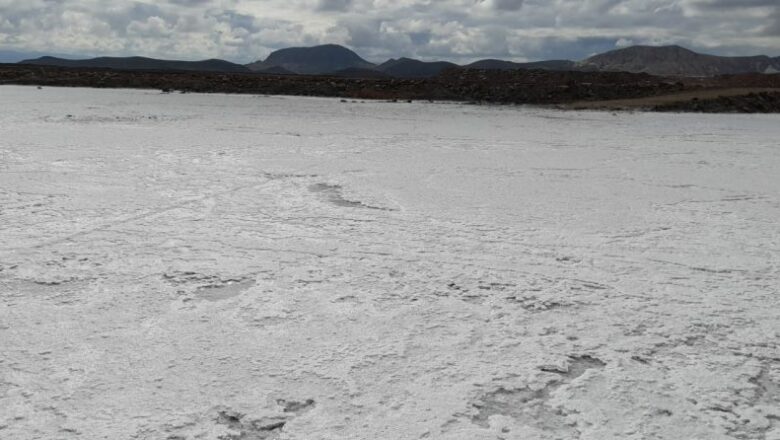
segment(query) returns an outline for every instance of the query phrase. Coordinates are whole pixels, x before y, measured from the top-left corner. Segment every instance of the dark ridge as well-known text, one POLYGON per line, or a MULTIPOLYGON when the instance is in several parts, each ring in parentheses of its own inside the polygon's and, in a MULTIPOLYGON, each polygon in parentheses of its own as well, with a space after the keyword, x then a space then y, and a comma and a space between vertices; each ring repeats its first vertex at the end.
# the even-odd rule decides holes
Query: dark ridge
POLYGON ((363 79, 387 79, 391 78, 391 76, 376 69, 358 68, 349 68, 341 70, 331 73, 330 75, 338 77, 346 78, 363 79))
POLYGON ((398 59, 391 59, 376 67, 379 71, 391 76, 401 78, 422 78, 433 77, 445 70, 458 67, 456 64, 442 61, 436 62, 425 62, 418 60, 407 58, 402 58, 398 59))
POLYGON ((259 74, 278 75, 295 75, 297 74, 280 66, 272 67, 260 70, 255 70, 254 72, 259 74))
MULTIPOLYGON (((625 108, 623 103, 610 106, 609 100, 634 100, 653 97, 666 97, 659 102, 674 103, 717 96, 719 90, 728 90, 727 95, 731 97, 759 92, 780 90, 780 74, 751 74, 731 75, 707 78, 664 77, 638 73, 569 71, 449 69, 432 78, 401 79, 396 78, 382 79, 339 78, 334 76, 272 75, 249 73, 177 72, 97 69, 8 64, 0 66, 0 84, 79 87, 152 89, 183 92, 293 95, 316 96, 395 101, 424 100, 446 100, 479 103, 561 105, 588 102, 599 103, 599 108, 618 109, 625 108)), ((752 104, 732 97, 720 108, 742 112, 749 110, 752 104)), ((761 97, 748 99, 766 108, 775 97, 761 97)))
POLYGON ((511 70, 530 69, 553 70, 559 70, 563 71, 572 70, 578 70, 577 63, 569 60, 552 60, 520 63, 495 59, 484 59, 465 66, 465 68, 474 69, 497 70, 511 70))
POLYGON ((186 61, 164 60, 141 57, 103 57, 90 59, 74 60, 46 56, 40 58, 21 61, 19 64, 54 66, 77 68, 103 68, 119 70, 195 71, 210 72, 249 72, 246 67, 223 60, 213 59, 198 61, 186 61))

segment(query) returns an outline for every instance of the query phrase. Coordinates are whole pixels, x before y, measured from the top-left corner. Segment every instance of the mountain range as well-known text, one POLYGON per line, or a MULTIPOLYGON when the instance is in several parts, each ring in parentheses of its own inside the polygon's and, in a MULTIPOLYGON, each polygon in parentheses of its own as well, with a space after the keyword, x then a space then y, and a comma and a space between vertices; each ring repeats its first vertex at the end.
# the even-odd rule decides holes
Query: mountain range
POLYGON ((74 60, 45 56, 37 59, 20 61, 20 64, 45 65, 78 68, 103 68, 121 70, 147 70, 180 71, 225 72, 235 73, 240 72, 251 72, 248 67, 222 60, 214 59, 199 61, 184 61, 164 60, 141 57, 104 57, 82 60, 74 60))
POLYGON ((436 76, 444 70, 460 68, 471 69, 507 70, 532 69, 563 71, 620 71, 667 76, 711 76, 744 73, 780 73, 780 57, 773 58, 766 56, 730 57, 701 54, 679 46, 634 46, 615 50, 593 56, 581 61, 553 60, 521 63, 503 60, 485 59, 463 66, 445 61, 430 62, 407 58, 392 59, 380 64, 371 63, 350 49, 337 45, 330 44, 311 47, 296 47, 277 50, 269 55, 266 59, 243 65, 215 59, 199 61, 176 61, 137 57, 118 58, 106 57, 81 60, 74 60, 47 56, 21 61, 22 64, 46 65, 66 67, 103 68, 123 70, 148 70, 256 73, 283 75, 328 75, 357 78, 423 78, 436 76))

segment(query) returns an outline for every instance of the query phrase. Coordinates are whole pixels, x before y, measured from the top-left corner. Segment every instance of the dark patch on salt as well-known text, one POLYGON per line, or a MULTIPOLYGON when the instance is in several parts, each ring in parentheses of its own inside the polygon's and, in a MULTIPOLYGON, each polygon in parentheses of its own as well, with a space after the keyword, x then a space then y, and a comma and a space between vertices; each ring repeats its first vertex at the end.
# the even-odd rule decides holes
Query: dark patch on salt
POLYGON ((550 407, 547 403, 554 391, 581 376, 589 369, 603 368, 606 364, 597 358, 586 355, 570 357, 566 369, 547 368, 541 370, 561 375, 559 379, 550 382, 541 389, 524 388, 520 389, 512 389, 500 388, 483 396, 478 402, 473 404, 474 408, 479 412, 471 418, 473 423, 483 427, 489 427, 489 420, 491 416, 500 415, 510 417, 527 426, 532 426, 547 432, 553 432, 562 438, 579 438, 579 432, 574 424, 569 422, 560 408, 550 407))
POLYGON ((320 183, 309 186, 309 190, 312 192, 321 194, 331 203, 337 206, 349 208, 358 208, 376 210, 389 211, 390 209, 368 205, 361 202, 345 199, 342 194, 343 190, 340 185, 331 185, 323 183, 320 183))

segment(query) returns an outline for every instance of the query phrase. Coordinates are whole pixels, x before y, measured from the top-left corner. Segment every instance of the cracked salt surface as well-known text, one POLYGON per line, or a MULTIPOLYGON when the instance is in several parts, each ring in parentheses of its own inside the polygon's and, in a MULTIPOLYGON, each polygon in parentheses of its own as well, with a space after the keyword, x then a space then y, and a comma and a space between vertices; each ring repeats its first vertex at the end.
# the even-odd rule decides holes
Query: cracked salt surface
POLYGON ((163 94, 145 91, 2 87, 0 116, 0 439, 110 438, 115 439, 780 439, 780 321, 778 317, 780 185, 780 118, 772 116, 579 113, 437 104, 340 103, 329 99, 163 94))

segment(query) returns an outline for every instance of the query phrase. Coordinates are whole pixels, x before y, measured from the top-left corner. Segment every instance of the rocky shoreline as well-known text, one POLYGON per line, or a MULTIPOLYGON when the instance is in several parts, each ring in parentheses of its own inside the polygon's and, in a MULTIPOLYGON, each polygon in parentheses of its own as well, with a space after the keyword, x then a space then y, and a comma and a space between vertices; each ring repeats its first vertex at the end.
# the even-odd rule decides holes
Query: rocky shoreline
POLYGON ((599 109, 624 110, 626 101, 671 96, 662 105, 645 106, 639 104, 629 107, 642 110, 735 113, 780 113, 780 74, 755 74, 733 75, 710 78, 674 78, 622 72, 573 72, 532 70, 496 71, 469 69, 453 69, 429 79, 369 79, 320 76, 154 71, 126 71, 4 64, 0 66, 0 84, 76 87, 157 89, 168 92, 227 93, 337 97, 349 99, 406 100, 444 100, 476 103, 499 104, 567 105, 575 103, 599 103, 599 109), (719 97, 716 92, 722 89, 746 89, 743 95, 719 97), (754 94, 756 88, 771 90, 754 94), (609 104, 619 100, 624 102, 620 105, 609 104))
POLYGON ((746 95, 732 96, 721 96, 709 99, 702 99, 694 98, 690 100, 655 106, 651 110, 665 112, 725 113, 780 113, 780 89, 776 92, 772 92, 750 93, 746 95))

